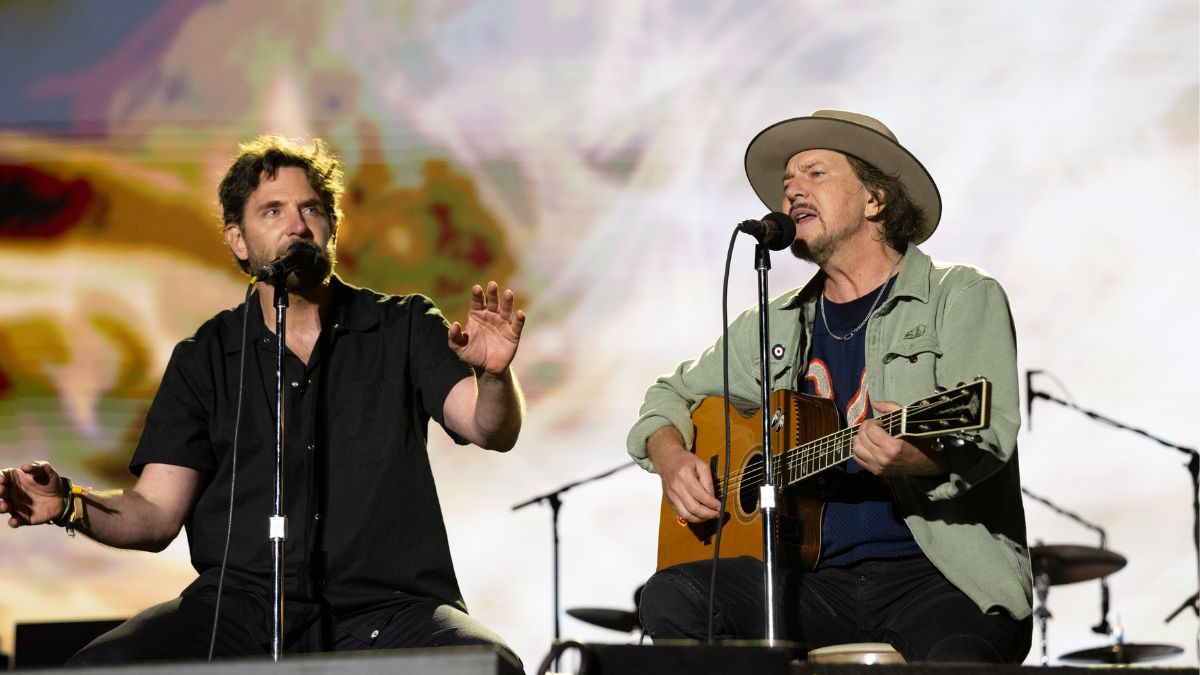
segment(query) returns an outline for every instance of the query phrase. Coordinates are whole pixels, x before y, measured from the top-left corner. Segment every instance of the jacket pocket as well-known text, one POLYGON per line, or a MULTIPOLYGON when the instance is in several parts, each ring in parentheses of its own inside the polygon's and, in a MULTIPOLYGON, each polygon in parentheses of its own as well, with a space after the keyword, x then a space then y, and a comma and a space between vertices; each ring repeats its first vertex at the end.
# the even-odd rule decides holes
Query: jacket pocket
POLYGON ((917 363, 925 359, 936 359, 943 354, 937 337, 929 334, 913 339, 902 339, 895 342, 884 352, 883 361, 887 365, 898 359, 903 359, 911 363, 917 363))

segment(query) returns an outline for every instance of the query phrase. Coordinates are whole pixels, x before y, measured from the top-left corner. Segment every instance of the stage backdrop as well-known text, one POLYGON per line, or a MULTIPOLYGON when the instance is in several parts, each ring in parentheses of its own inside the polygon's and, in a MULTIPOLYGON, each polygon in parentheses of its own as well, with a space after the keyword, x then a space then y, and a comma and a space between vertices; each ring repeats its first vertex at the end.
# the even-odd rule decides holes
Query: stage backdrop
MULTIPOLYGON (((435 297, 452 320, 462 318, 471 283, 494 279, 514 289, 529 318, 516 367, 529 399, 529 418, 518 446, 507 456, 455 446, 437 430, 430 448, 460 579, 472 613, 503 634, 532 669, 553 637, 551 511, 544 504, 513 512, 513 504, 626 463, 624 439, 648 384, 709 344, 720 329, 721 269, 732 226, 764 212, 742 175, 743 148, 757 131, 776 121, 827 107, 863 111, 884 120, 933 173, 945 202, 942 225, 924 249, 936 258, 974 263, 996 276, 1008 290, 1018 333, 1021 370, 1038 369, 1034 388, 1195 449, 1198 435, 1198 9, 1194 0, 1007 2, 666 1, 662 2, 228 2, 197 0, 90 2, 16 0, 0 8, 0 466, 44 457, 84 485, 129 486, 127 463, 171 348, 214 312, 239 303, 245 282, 220 240, 215 186, 238 142, 262 132, 325 139, 346 160, 349 183, 337 270, 347 281, 389 292, 423 291, 435 297)), ((1025 487, 1100 526, 1129 565, 1111 577, 1111 620, 1130 642, 1174 643, 1187 651, 1171 663, 1195 663, 1196 616, 1188 610, 1166 625, 1164 618, 1198 588, 1186 455, 1040 400, 1019 439, 1025 487)), ((193 577, 182 538, 161 555, 115 551, 48 527, 0 533, 0 642, 8 652, 14 622, 123 616, 173 596, 193 577)), ((633 591, 654 569, 659 484, 655 477, 633 467, 564 494, 560 516, 562 607, 633 608, 633 591)), ((1089 629, 1100 621, 1099 583, 1052 588, 1051 657, 1108 641, 1089 629)), ((1097 545, 1097 533, 1027 500, 1030 543, 1097 545)), ((752 246, 742 239, 736 251, 730 302, 736 312, 754 302, 752 246)), ((777 293, 804 283, 814 267, 777 254, 771 284, 777 293)), ((563 635, 604 642, 631 638, 563 616, 563 635)))

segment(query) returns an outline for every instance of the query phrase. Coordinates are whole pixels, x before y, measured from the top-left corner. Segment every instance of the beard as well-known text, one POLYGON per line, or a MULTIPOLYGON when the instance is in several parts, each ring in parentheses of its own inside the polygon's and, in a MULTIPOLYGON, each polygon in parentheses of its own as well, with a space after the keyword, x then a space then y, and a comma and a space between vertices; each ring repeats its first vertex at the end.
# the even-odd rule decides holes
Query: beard
POLYGON ((798 238, 791 244, 790 249, 793 255, 800 259, 815 263, 820 266, 826 263, 841 244, 853 238, 865 225, 865 221, 861 221, 855 225, 846 226, 831 232, 827 230, 816 235, 811 243, 798 238))
POLYGON ((311 249, 311 255, 305 256, 301 265, 290 271, 285 280, 285 287, 290 292, 298 292, 327 284, 331 277, 336 261, 336 250, 332 237, 323 249, 312 241, 302 240, 295 242, 285 250, 277 255, 269 256, 262 252, 251 252, 249 262, 252 269, 257 269, 287 255, 294 250, 301 248, 311 249))

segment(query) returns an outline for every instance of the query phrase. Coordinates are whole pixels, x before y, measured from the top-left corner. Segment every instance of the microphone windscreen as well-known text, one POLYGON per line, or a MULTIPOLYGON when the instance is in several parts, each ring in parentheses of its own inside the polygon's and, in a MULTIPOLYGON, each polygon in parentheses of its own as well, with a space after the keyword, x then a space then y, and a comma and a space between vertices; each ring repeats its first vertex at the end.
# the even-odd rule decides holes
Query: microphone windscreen
POLYGON ((794 220, 786 214, 779 212, 772 212, 763 217, 763 221, 776 226, 770 228, 770 236, 763 244, 771 250, 779 251, 790 247, 796 237, 796 226, 794 220))

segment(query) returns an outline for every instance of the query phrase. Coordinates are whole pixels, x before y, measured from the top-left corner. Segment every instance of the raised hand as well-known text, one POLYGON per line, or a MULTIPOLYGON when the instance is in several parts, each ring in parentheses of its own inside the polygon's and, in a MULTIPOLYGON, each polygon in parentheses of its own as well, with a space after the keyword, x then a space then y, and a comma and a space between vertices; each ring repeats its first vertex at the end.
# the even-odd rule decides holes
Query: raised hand
POLYGON ((0 470, 0 514, 9 514, 8 525, 14 528, 26 525, 42 524, 60 516, 64 507, 64 499, 60 477, 45 460, 25 464, 19 467, 0 470))
POLYGON ((457 321, 451 324, 448 334, 449 346, 463 362, 493 375, 500 375, 509 367, 515 355, 526 316, 521 310, 513 311, 514 296, 511 290, 505 290, 501 297, 497 283, 492 281, 487 284, 486 292, 480 285, 473 286, 465 330, 457 321))

